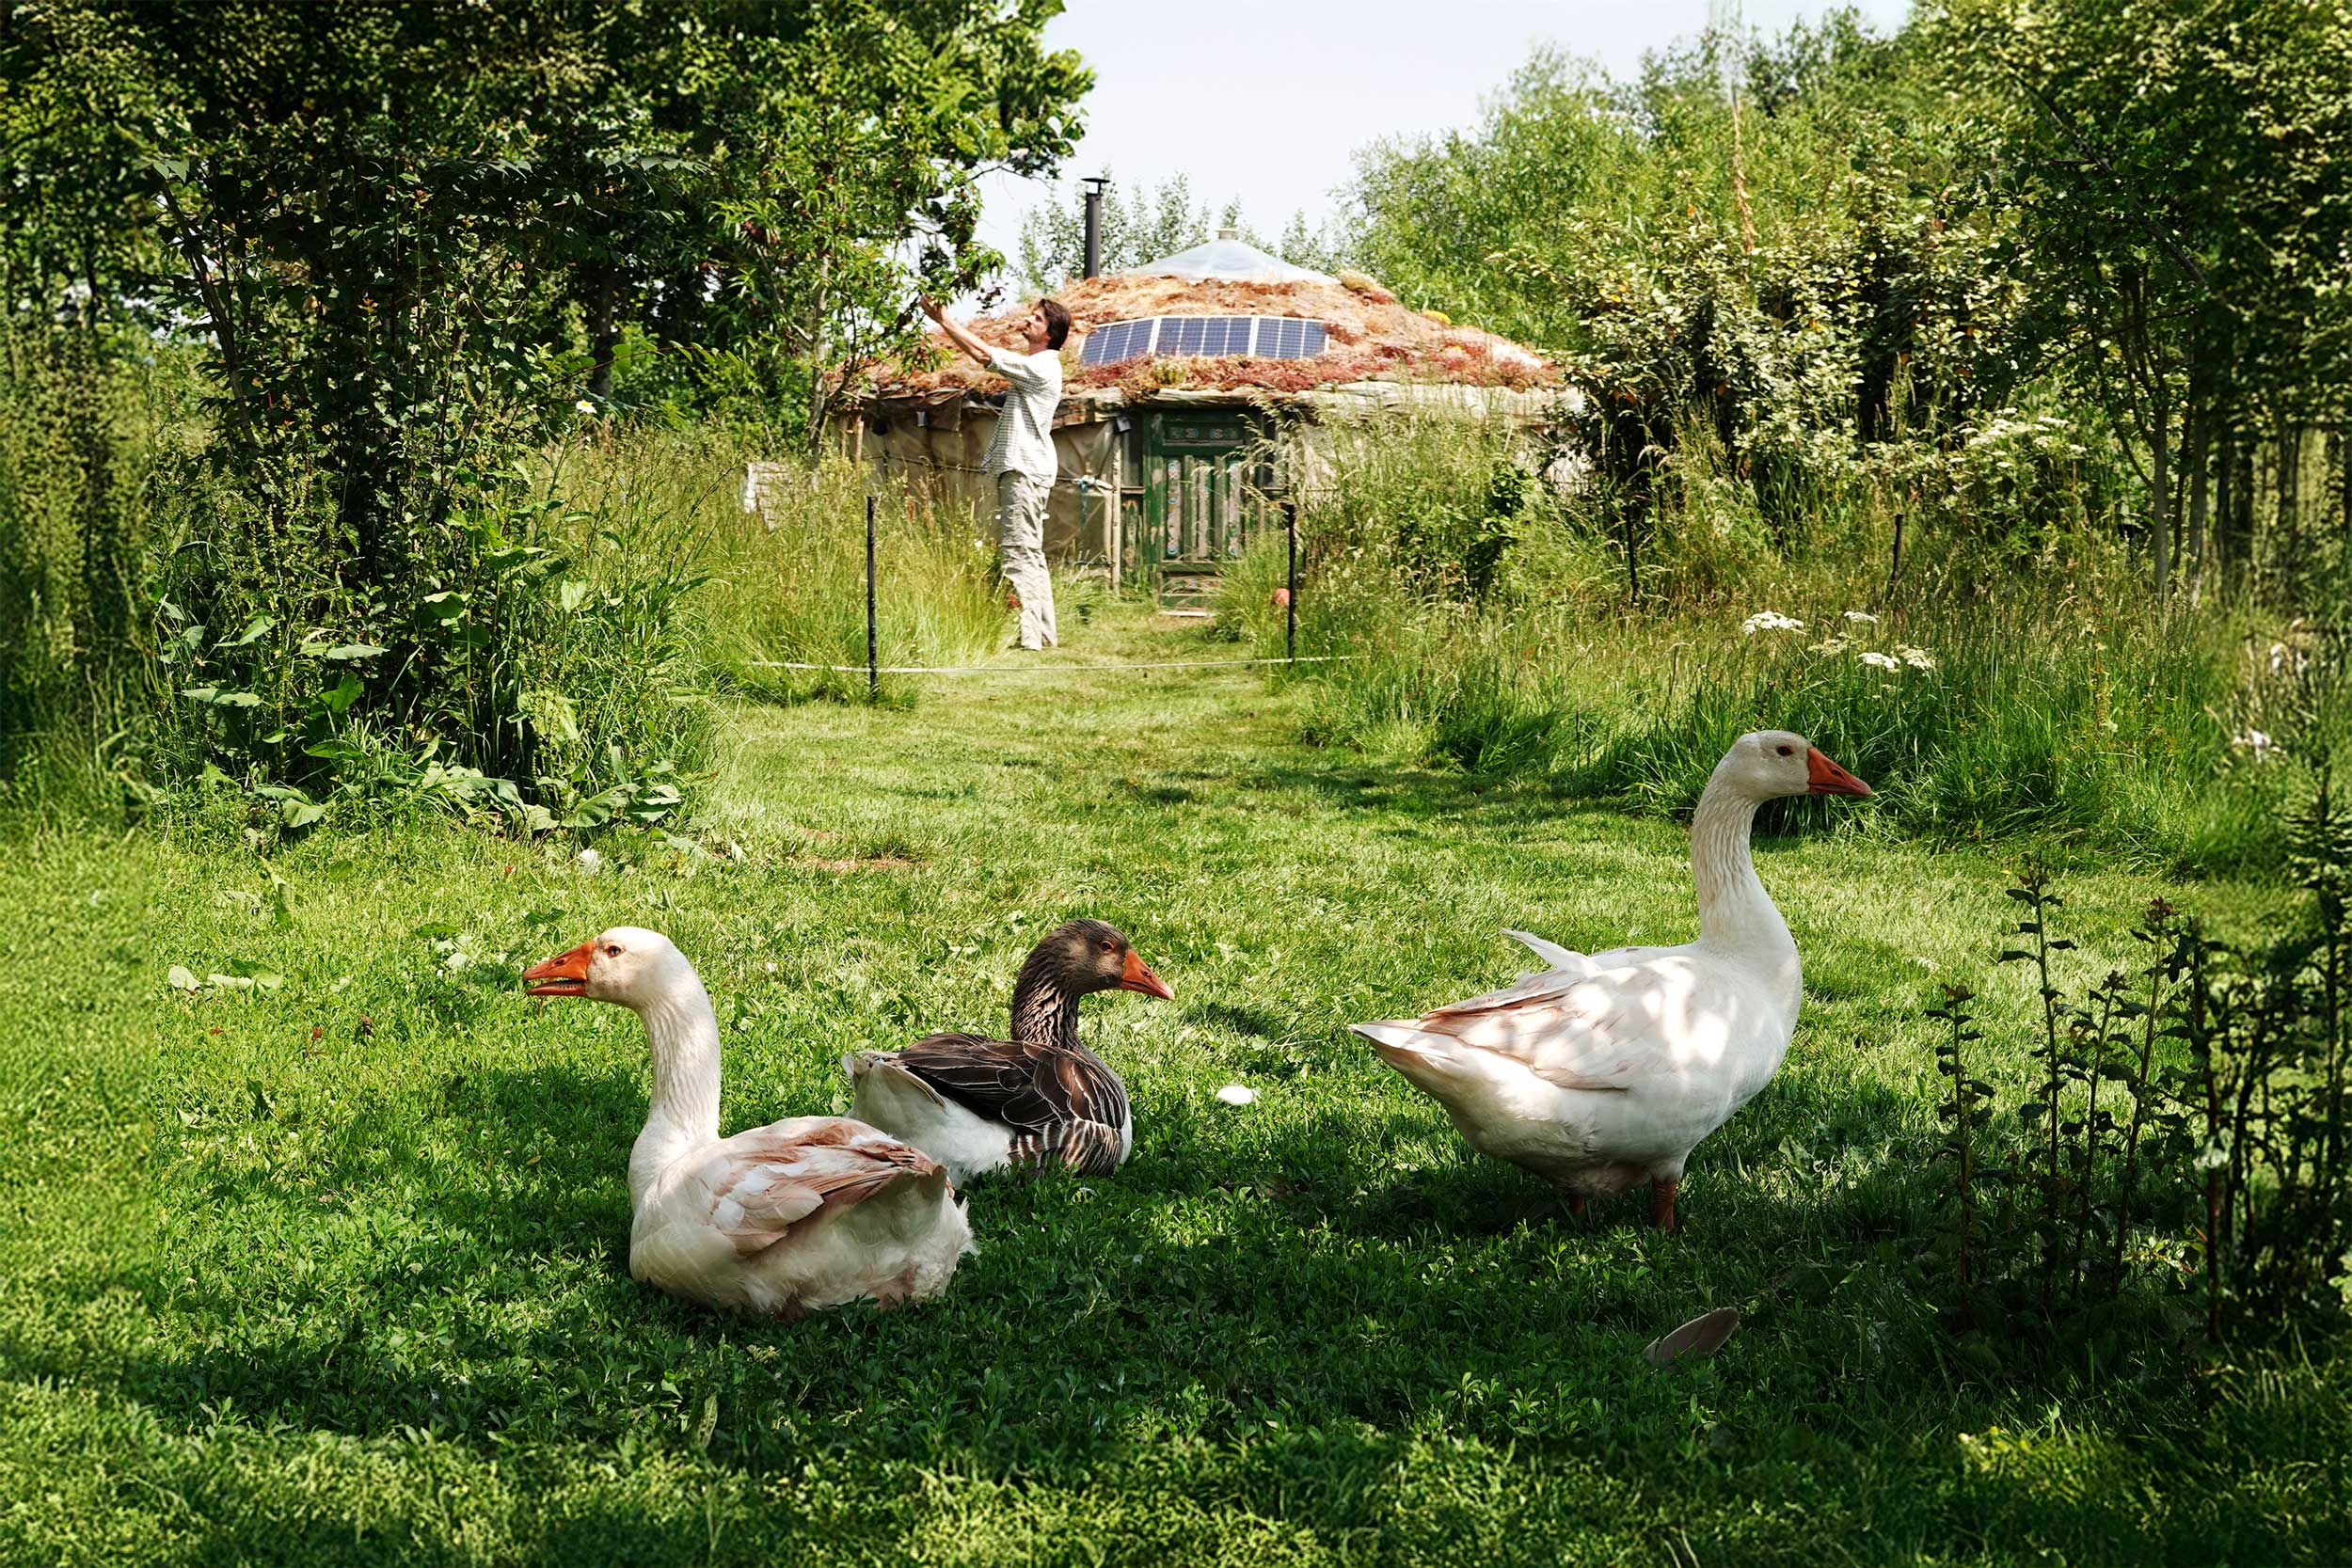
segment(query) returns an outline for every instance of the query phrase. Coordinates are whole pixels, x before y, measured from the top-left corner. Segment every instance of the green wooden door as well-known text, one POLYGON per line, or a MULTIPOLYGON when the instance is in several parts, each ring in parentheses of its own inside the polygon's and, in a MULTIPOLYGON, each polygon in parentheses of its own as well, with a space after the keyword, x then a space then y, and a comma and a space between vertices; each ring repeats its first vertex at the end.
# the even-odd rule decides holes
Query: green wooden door
POLYGON ((1258 431, 1242 410, 1200 412, 1153 415, 1148 433, 1144 492, 1145 535, 1155 586, 1164 596, 1206 596, 1223 564, 1243 553, 1271 513, 1264 496, 1264 478, 1248 460, 1258 431))

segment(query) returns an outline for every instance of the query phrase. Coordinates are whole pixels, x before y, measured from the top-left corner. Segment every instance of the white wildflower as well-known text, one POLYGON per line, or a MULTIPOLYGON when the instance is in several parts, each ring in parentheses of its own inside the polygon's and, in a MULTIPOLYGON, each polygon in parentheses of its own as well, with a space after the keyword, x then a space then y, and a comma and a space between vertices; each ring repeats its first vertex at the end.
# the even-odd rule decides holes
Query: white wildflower
POLYGON ((1906 664, 1920 671, 1933 671, 1937 666, 1937 660, 1925 650, 1910 645, 1898 643, 1894 652, 1906 664))
POLYGON ((2250 728, 2243 734, 2233 737, 2233 746, 2252 752, 2258 759, 2276 749, 2276 743, 2272 737, 2259 729, 2250 728))
POLYGON ((1899 661, 1892 656, 1875 651, 1865 651, 1859 655, 1860 661, 1867 666, 1891 672, 1899 671, 1901 667, 1899 661))
POLYGON ((1834 655, 1844 652, 1851 645, 1849 640, 1842 636, 1832 636, 1820 642, 1814 644, 1811 651, 1823 655, 1834 655))
POLYGON ((1843 618, 1850 623, 1876 626, 1880 618, 1873 613, 1850 610, 1843 612, 1843 618))
POLYGON ((596 406, 593 402, 583 398, 576 402, 575 406, 580 413, 586 415, 592 415, 596 413, 596 406))
POLYGON ((1743 635, 1752 635, 1760 630, 1804 630, 1804 623, 1772 610, 1763 610, 1748 617, 1741 625, 1743 635))
POLYGON ((1254 1102, 1258 1097, 1254 1091, 1241 1085, 1229 1083, 1216 1091, 1216 1098, 1221 1102, 1234 1106, 1246 1106, 1254 1102))
POLYGON ((596 849, 590 847, 581 849, 576 857, 578 863, 584 871, 594 873, 601 864, 601 857, 596 849))

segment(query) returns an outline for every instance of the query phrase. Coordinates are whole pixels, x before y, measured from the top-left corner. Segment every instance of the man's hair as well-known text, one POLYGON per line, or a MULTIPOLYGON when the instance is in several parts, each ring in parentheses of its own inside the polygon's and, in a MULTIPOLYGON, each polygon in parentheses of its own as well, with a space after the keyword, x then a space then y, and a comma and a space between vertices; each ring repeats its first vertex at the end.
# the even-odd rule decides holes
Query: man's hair
POLYGON ((1047 326, 1047 346, 1057 351, 1065 342, 1073 324, 1071 312, 1058 301, 1049 296, 1039 301, 1039 308, 1044 315, 1047 326))

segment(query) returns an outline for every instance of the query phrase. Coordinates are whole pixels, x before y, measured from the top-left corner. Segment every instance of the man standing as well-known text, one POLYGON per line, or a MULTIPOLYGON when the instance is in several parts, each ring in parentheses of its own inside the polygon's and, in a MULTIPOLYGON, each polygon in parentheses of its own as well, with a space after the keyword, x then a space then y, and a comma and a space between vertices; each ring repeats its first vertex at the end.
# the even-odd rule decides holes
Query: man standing
POLYGON ((960 349, 1007 378, 1009 391, 984 465, 995 483, 999 537, 1006 575, 1020 602, 1020 647, 1033 650, 1057 645, 1051 583, 1042 548, 1045 510, 1058 468, 1050 431, 1063 388, 1059 351, 1071 327, 1071 314, 1057 300, 1042 298, 1021 324, 1025 353, 995 348, 946 317, 940 303, 925 298, 921 307, 960 349))

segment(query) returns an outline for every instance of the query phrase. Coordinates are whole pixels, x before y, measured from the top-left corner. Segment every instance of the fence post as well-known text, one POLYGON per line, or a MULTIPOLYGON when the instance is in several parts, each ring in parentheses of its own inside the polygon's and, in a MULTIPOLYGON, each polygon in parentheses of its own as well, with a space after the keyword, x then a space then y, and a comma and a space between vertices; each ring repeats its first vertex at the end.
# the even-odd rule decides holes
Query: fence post
POLYGON ((1296 505, 1295 499, 1286 498, 1283 506, 1287 548, 1287 578, 1285 598, 1286 621, 1286 657, 1295 664, 1296 657, 1295 647, 1297 577, 1296 505))
POLYGON ((876 624, 876 497, 869 493, 866 499, 866 644, 870 704, 878 704, 880 698, 876 624))

